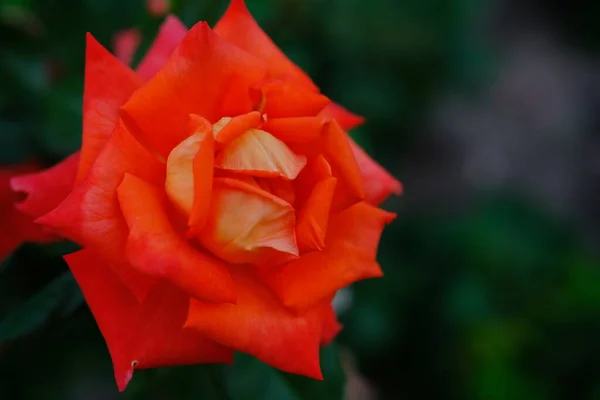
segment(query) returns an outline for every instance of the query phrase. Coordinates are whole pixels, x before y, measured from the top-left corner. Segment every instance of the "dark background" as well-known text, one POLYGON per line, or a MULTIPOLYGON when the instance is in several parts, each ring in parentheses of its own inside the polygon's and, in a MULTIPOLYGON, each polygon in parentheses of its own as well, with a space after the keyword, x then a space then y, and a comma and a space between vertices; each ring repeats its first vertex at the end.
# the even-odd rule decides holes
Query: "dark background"
MULTIPOLYGON (((351 133, 369 152, 405 184, 405 193, 383 205, 400 216, 384 233, 379 258, 386 274, 385 279, 358 283, 335 299, 345 328, 338 341, 348 379, 347 399, 475 399, 479 400, 600 399, 600 273, 598 262, 600 235, 600 67, 600 1, 451 0, 247 0, 250 9, 269 35, 314 78, 325 94, 367 118, 367 124, 351 133)), ((246 358, 236 363, 236 371, 190 367, 137 372, 125 395, 117 396, 108 355, 100 336, 59 256, 69 248, 63 244, 46 247, 26 245, 0 267, 0 399, 27 399, 285 399, 262 366, 245 368, 246 358), (226 394, 220 388, 223 378, 227 381, 226 394)), ((148 45, 161 20, 148 15, 142 0, 0 0, 0 164, 36 159, 50 165, 79 148, 85 31, 89 31, 110 49, 115 32, 135 25, 145 34, 143 47, 148 45)), ((172 0, 173 9, 188 26, 201 19, 213 25, 227 5, 225 0, 172 0)))

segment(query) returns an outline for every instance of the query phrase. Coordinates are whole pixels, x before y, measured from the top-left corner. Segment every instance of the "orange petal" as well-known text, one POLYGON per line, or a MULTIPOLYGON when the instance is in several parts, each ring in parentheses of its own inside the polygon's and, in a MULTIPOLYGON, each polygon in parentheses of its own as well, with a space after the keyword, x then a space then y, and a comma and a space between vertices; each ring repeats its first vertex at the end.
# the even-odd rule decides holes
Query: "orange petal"
POLYGON ((167 61, 169 57, 183 39, 188 31, 187 27, 174 15, 169 15, 162 24, 154 41, 148 51, 139 64, 136 71, 141 78, 146 81, 153 77, 163 66, 167 61))
POLYGON ((231 118, 229 117, 224 117, 215 124, 213 130, 215 140, 222 145, 225 145, 237 138, 249 130, 253 129, 258 127, 261 121, 261 113, 254 111, 249 113, 248 113, 231 118))
POLYGON ((11 186, 14 191, 24 193, 26 198, 15 206, 20 210, 20 211, 35 219, 49 212, 61 203, 72 190, 75 178, 79 165, 79 152, 73 154, 54 166, 42 171, 14 177, 11 181, 11 186))
POLYGON ((318 89, 307 75, 289 59, 285 55, 259 26, 247 9, 244 0, 232 0, 227 11, 216 25, 214 30, 219 36, 254 55, 266 61, 269 69, 269 75, 272 77, 283 77, 294 80, 308 89, 312 91, 318 91, 318 89))
POLYGON ((316 183, 309 197, 300 211, 296 228, 297 241, 300 252, 303 253, 315 250, 320 250, 324 249, 330 210, 337 182, 336 177, 330 177, 316 183))
POLYGON ((309 90, 302 86, 293 83, 289 81, 269 81, 260 86, 259 95, 261 106, 259 110, 270 118, 315 117, 330 101, 327 97, 309 90))
POLYGON ((123 261, 125 257, 125 244, 129 232, 118 202, 116 190, 126 173, 130 173, 158 185, 164 184, 164 165, 160 163, 138 143, 120 123, 109 139, 105 147, 85 178, 58 207, 36 221, 42 224, 47 225, 65 237, 85 247, 100 253, 115 265, 115 271, 127 286, 140 299, 144 298, 155 283, 155 279, 139 271, 123 261))
POLYGON ((272 290, 276 293, 286 306, 296 309, 307 309, 325 300, 341 288, 360 280, 382 276, 381 270, 375 259, 378 242, 384 226, 392 220, 395 216, 366 203, 362 202, 330 217, 324 251, 311 252, 303 255, 297 260, 274 268, 256 268, 257 272, 272 290))
POLYGON ((268 192, 281 199, 293 206, 295 203, 295 192, 293 182, 282 178, 257 178, 256 181, 258 187, 267 192, 268 192))
POLYGON ((323 327, 321 337, 321 346, 326 346, 333 341, 342 329, 343 325, 338 322, 336 314, 332 306, 330 304, 326 309, 324 314, 323 327))
POLYGON ((357 144, 349 137, 351 147, 359 167, 365 193, 365 200, 375 205, 379 205, 392 194, 400 195, 403 189, 402 184, 391 175, 381 166, 376 162, 357 144))
POLYGON ((83 132, 80 165, 76 179, 77 183, 81 182, 91 166, 102 150, 118 121, 119 109, 131 95, 141 84, 139 77, 128 67, 112 55, 93 38, 91 34, 87 34, 85 80, 83 107, 83 132))
POLYGON ((297 118, 269 118, 263 125, 262 129, 272 134, 272 135, 286 143, 309 143, 318 140, 322 132, 325 120, 323 118, 313 117, 299 117, 297 118))
POLYGON ((307 165, 293 182, 295 191, 296 207, 298 209, 302 209, 310 196, 317 182, 324 180, 332 176, 332 172, 331 167, 324 157, 320 154, 315 157, 311 158, 307 165))
POLYGON ((332 102, 327 105, 320 113, 319 116, 328 119, 335 119, 343 129, 347 131, 353 128, 363 124, 365 121, 364 117, 354 114, 349 111, 343 107, 337 104, 332 102))
POLYGON ((170 200, 179 210, 187 216, 191 215, 195 199, 195 187, 196 181, 200 185, 198 189, 198 203, 200 207, 206 206, 204 210, 197 209, 197 218, 207 211, 208 205, 205 199, 210 199, 210 190, 212 186, 212 176, 214 152, 214 142, 212 132, 212 126, 204 118, 192 115, 190 119, 190 128, 193 133, 174 148, 168 156, 166 168, 165 190, 170 200), (194 172, 196 163, 198 163, 198 178, 194 172), (200 153, 200 157, 196 156, 200 153))
MULTIPOLYGON (((219 115, 224 88, 234 73, 241 74, 247 84, 259 81, 265 75, 265 68, 262 62, 222 39, 212 32, 205 21, 197 24, 190 30, 164 66, 148 83, 138 90, 122 108, 122 117, 140 143, 165 160, 173 148, 187 137, 187 127, 189 114, 198 114, 213 123, 225 115, 219 115)), ((229 86, 229 90, 247 91, 247 86, 242 85, 238 88, 229 86)))
POLYGON ((256 176, 267 177, 281 177, 292 180, 296 178, 299 173, 306 164, 306 157, 294 154, 284 143, 267 132, 256 129, 251 129, 233 141, 219 153, 215 161, 215 167, 256 176))
POLYGON ((233 354, 231 350, 222 346, 192 330, 182 328, 187 316, 189 298, 183 293, 165 283, 157 286, 142 304, 138 303, 114 273, 112 268, 104 263, 103 258, 90 250, 82 250, 64 257, 68 264, 83 293, 89 307, 107 344, 113 362, 115 377, 119 390, 123 391, 131 379, 135 369, 203 363, 231 363, 233 354))
POLYGON ((319 363, 318 351, 321 333, 322 317, 322 310, 311 310, 301 314, 294 313, 284 308, 276 298, 242 268, 232 268, 232 275, 237 288, 238 300, 236 304, 213 304, 192 300, 190 306, 189 314, 185 326, 196 330, 202 334, 226 346, 251 355, 283 371, 304 375, 318 379, 322 379, 319 363))
POLYGON ((132 175, 126 174, 118 189, 118 195, 121 208, 130 230, 126 248, 127 260, 135 267, 151 275, 166 278, 195 298, 214 302, 235 302, 235 289, 226 266, 221 262, 196 250, 180 237, 173 227, 165 210, 166 204, 163 193, 156 187, 132 175))
POLYGON ((334 171, 334 175, 340 178, 338 190, 344 191, 343 201, 352 200, 351 204, 365 197, 359 168, 354 156, 347 134, 342 130, 336 121, 331 121, 326 124, 322 136, 322 150, 327 160, 331 165, 334 171))
POLYGON ((295 220, 294 211, 290 204, 266 192, 238 180, 227 178, 215 178, 214 183, 210 212, 204 229, 199 236, 200 242, 215 255, 226 261, 237 264, 250 263, 259 264, 272 262, 273 258, 284 257, 288 259, 299 255, 294 230, 295 220))

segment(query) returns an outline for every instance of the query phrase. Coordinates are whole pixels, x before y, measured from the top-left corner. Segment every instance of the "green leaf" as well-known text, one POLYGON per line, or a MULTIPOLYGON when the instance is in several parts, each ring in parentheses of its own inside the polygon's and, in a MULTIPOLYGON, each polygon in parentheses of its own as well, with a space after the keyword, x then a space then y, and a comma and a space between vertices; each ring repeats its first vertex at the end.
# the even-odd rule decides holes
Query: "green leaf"
POLYGON ((324 380, 320 381, 296 375, 285 373, 265 364, 254 358, 245 354, 236 354, 235 361, 232 367, 226 367, 224 372, 226 389, 229 396, 232 400, 252 400, 256 399, 267 400, 335 400, 344 398, 345 375, 340 362, 338 351, 336 345, 331 345, 321 350, 321 364, 324 380))
POLYGON ((0 322, 0 341, 12 340, 31 333, 41 328, 54 317, 64 318, 71 314, 78 306, 82 304, 83 298, 75 280, 69 272, 65 272, 54 280, 43 289, 16 308, 9 312, 0 322))

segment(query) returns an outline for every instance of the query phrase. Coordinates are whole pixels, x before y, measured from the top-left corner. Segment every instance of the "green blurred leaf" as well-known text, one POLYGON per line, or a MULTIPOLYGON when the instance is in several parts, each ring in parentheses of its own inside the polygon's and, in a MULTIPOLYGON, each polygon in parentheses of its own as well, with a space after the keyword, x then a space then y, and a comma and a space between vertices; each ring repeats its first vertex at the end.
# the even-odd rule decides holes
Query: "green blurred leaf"
POLYGON ((83 303, 83 297, 73 277, 69 272, 65 272, 32 297, 8 313, 0 322, 0 341, 12 340, 33 332, 41 328, 54 317, 64 318, 71 314, 79 305, 83 303))

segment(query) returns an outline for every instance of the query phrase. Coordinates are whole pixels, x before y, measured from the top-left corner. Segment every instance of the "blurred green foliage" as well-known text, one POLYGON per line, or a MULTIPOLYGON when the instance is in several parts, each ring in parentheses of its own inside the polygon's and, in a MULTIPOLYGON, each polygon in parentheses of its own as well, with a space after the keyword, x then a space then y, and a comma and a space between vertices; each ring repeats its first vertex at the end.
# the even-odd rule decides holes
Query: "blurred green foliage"
MULTIPOLYGON (((511 193, 490 193, 458 210, 419 209, 394 199, 387 205, 400 216, 384 233, 380 258, 386 278, 355 284, 351 308, 341 315, 345 328, 339 341, 357 357, 360 369, 383 399, 475 399, 479 400, 600 399, 600 272, 597 261, 588 254, 576 227, 511 193)), ((365 148, 399 177, 404 178, 403 159, 420 156, 413 145, 417 134, 427 126, 437 96, 446 89, 475 95, 494 71, 499 54, 482 40, 483 15, 491 10, 491 2, 470 0, 248 0, 250 9, 270 36, 315 79, 324 93, 367 118, 368 124, 352 133, 365 148)), ((85 32, 89 31, 110 49, 116 32, 135 26, 142 30, 144 40, 136 61, 148 46, 161 21, 146 14, 143 0, 0 0, 0 165, 36 158, 50 165, 79 148, 80 136, 85 32)), ((75 308, 81 299, 59 256, 68 249, 26 245, 0 266, 0 399, 110 399, 117 398, 109 357, 99 332, 85 307, 75 308)), ((123 399, 340 399, 343 377, 334 346, 323 351, 325 384, 283 374, 244 356, 237 357, 234 367, 183 367, 137 372, 123 399)), ((559 20, 564 14, 566 35, 592 51, 593 12, 560 1, 547 9, 559 20)), ((202 18, 213 24, 227 5, 225 0, 172 0, 173 9, 189 27, 202 18)))

